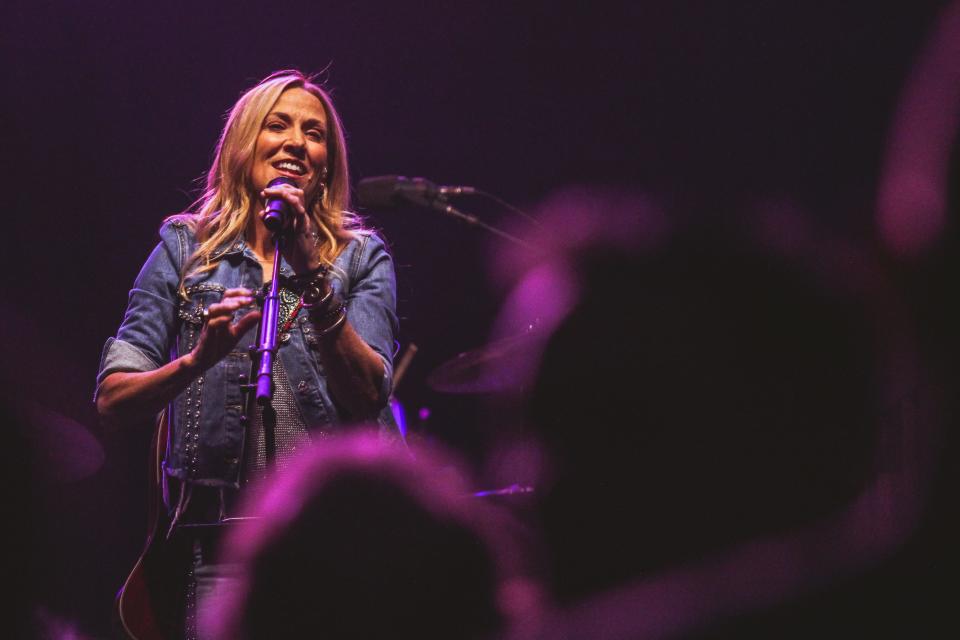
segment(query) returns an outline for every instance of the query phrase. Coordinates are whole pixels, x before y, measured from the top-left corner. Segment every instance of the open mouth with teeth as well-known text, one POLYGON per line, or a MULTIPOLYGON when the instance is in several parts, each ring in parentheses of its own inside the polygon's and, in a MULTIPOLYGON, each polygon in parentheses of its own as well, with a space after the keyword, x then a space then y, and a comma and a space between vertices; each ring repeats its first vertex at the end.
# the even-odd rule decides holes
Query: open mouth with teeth
POLYGON ((283 174, 288 176, 301 177, 307 173, 306 167, 300 162, 292 160, 282 160, 272 164, 273 167, 283 174))

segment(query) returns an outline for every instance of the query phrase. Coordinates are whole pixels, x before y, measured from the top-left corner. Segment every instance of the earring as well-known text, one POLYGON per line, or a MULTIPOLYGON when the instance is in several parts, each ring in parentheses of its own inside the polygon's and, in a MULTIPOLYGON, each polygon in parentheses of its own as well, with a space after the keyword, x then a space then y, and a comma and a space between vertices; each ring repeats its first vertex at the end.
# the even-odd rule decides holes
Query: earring
POLYGON ((327 169, 325 166, 320 173, 320 181, 318 186, 317 195, 317 203, 322 209, 323 203, 324 198, 325 200, 327 187, 326 183, 327 177, 327 169))

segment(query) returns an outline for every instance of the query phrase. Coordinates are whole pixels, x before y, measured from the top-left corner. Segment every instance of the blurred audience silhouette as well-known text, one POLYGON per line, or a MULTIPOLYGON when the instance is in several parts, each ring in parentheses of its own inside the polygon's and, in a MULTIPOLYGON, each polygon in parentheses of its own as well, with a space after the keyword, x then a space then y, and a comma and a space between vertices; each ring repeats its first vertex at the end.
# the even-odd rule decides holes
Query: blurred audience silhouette
POLYGON ((360 435, 325 441, 264 488, 254 500, 251 512, 259 516, 237 528, 225 543, 223 560, 238 563, 243 585, 239 590, 218 595, 201 615, 201 624, 215 638, 246 639, 286 637, 362 638, 393 637, 440 638, 485 638, 502 631, 508 621, 511 604, 503 598, 517 598, 516 577, 509 568, 519 559, 511 547, 504 516, 470 495, 454 464, 433 452, 412 457, 404 450, 384 445, 375 435, 360 435))
MULTIPOLYGON (((902 420, 919 375, 909 318, 875 257, 819 229, 785 203, 767 203, 757 215, 698 217, 695 225, 666 219, 639 200, 626 208, 624 198, 573 190, 549 202, 559 217, 548 228, 578 229, 580 241, 562 241, 531 264, 505 308, 500 330, 545 311, 550 329, 534 352, 538 360, 518 397, 526 437, 541 442, 547 460, 537 484, 535 517, 541 532, 545 577, 559 611, 572 610, 605 595, 643 585, 631 598, 609 600, 572 624, 548 624, 545 637, 558 633, 592 637, 647 637, 622 630, 644 630, 652 637, 680 635, 756 606, 766 606, 888 553, 916 521, 913 475, 900 472, 924 459, 927 438, 910 454, 901 449, 904 440, 917 437, 902 420), (734 549, 741 563, 726 562, 734 549), (615 204, 601 218, 604 202, 615 204)), ((522 264, 522 259, 507 257, 500 264, 522 264)))
POLYGON ((784 530, 840 508, 855 496, 868 479, 878 416, 874 356, 866 311, 841 294, 823 288, 797 268, 731 243, 718 231, 678 242, 664 253, 644 257, 599 255, 587 265, 585 296, 548 342, 529 404, 529 419, 557 460, 555 478, 541 505, 547 545, 554 558, 553 586, 562 603, 641 573, 692 560, 748 536, 784 530))

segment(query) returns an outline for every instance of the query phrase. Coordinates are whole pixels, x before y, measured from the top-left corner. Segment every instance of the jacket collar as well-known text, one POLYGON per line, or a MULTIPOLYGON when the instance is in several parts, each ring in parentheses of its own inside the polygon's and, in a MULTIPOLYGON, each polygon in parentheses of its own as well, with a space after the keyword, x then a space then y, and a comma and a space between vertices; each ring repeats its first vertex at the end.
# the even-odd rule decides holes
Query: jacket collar
MULTIPOLYGON (((224 244, 213 253, 211 257, 212 260, 218 260, 233 255, 241 255, 250 259, 256 262, 257 258, 242 236, 232 242, 224 244)), ((281 257, 280 268, 280 274, 284 276, 291 276, 295 273, 292 268, 282 255, 281 257)), ((265 280, 269 277, 267 273, 263 275, 265 280)))

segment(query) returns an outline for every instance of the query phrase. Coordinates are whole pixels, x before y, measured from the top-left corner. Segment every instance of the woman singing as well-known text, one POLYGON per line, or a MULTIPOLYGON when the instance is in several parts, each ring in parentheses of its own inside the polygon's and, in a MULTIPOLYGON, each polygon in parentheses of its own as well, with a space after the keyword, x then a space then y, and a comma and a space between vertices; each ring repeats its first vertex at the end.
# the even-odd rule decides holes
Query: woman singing
POLYGON ((117 337, 107 340, 99 370, 96 403, 100 415, 110 423, 126 423, 153 416, 166 407, 169 430, 162 467, 167 487, 162 529, 154 538, 163 538, 168 547, 188 550, 178 594, 181 611, 164 626, 192 632, 194 603, 230 571, 213 563, 210 550, 224 524, 238 515, 236 497, 250 480, 289 457, 301 443, 336 432, 345 424, 378 420, 385 435, 397 434, 387 408, 397 327, 394 267, 382 241, 350 214, 348 169, 343 127, 327 93, 299 71, 280 71, 248 90, 232 108, 220 137, 202 196, 190 211, 168 218, 160 229, 161 239, 136 278, 117 337), (267 200, 283 199, 290 213, 282 242, 278 352, 273 366, 273 401, 264 407, 250 401, 251 365, 250 345, 257 343, 258 295, 273 272, 274 240, 262 221, 267 200), (287 183, 269 186, 277 178, 287 178, 287 183))

